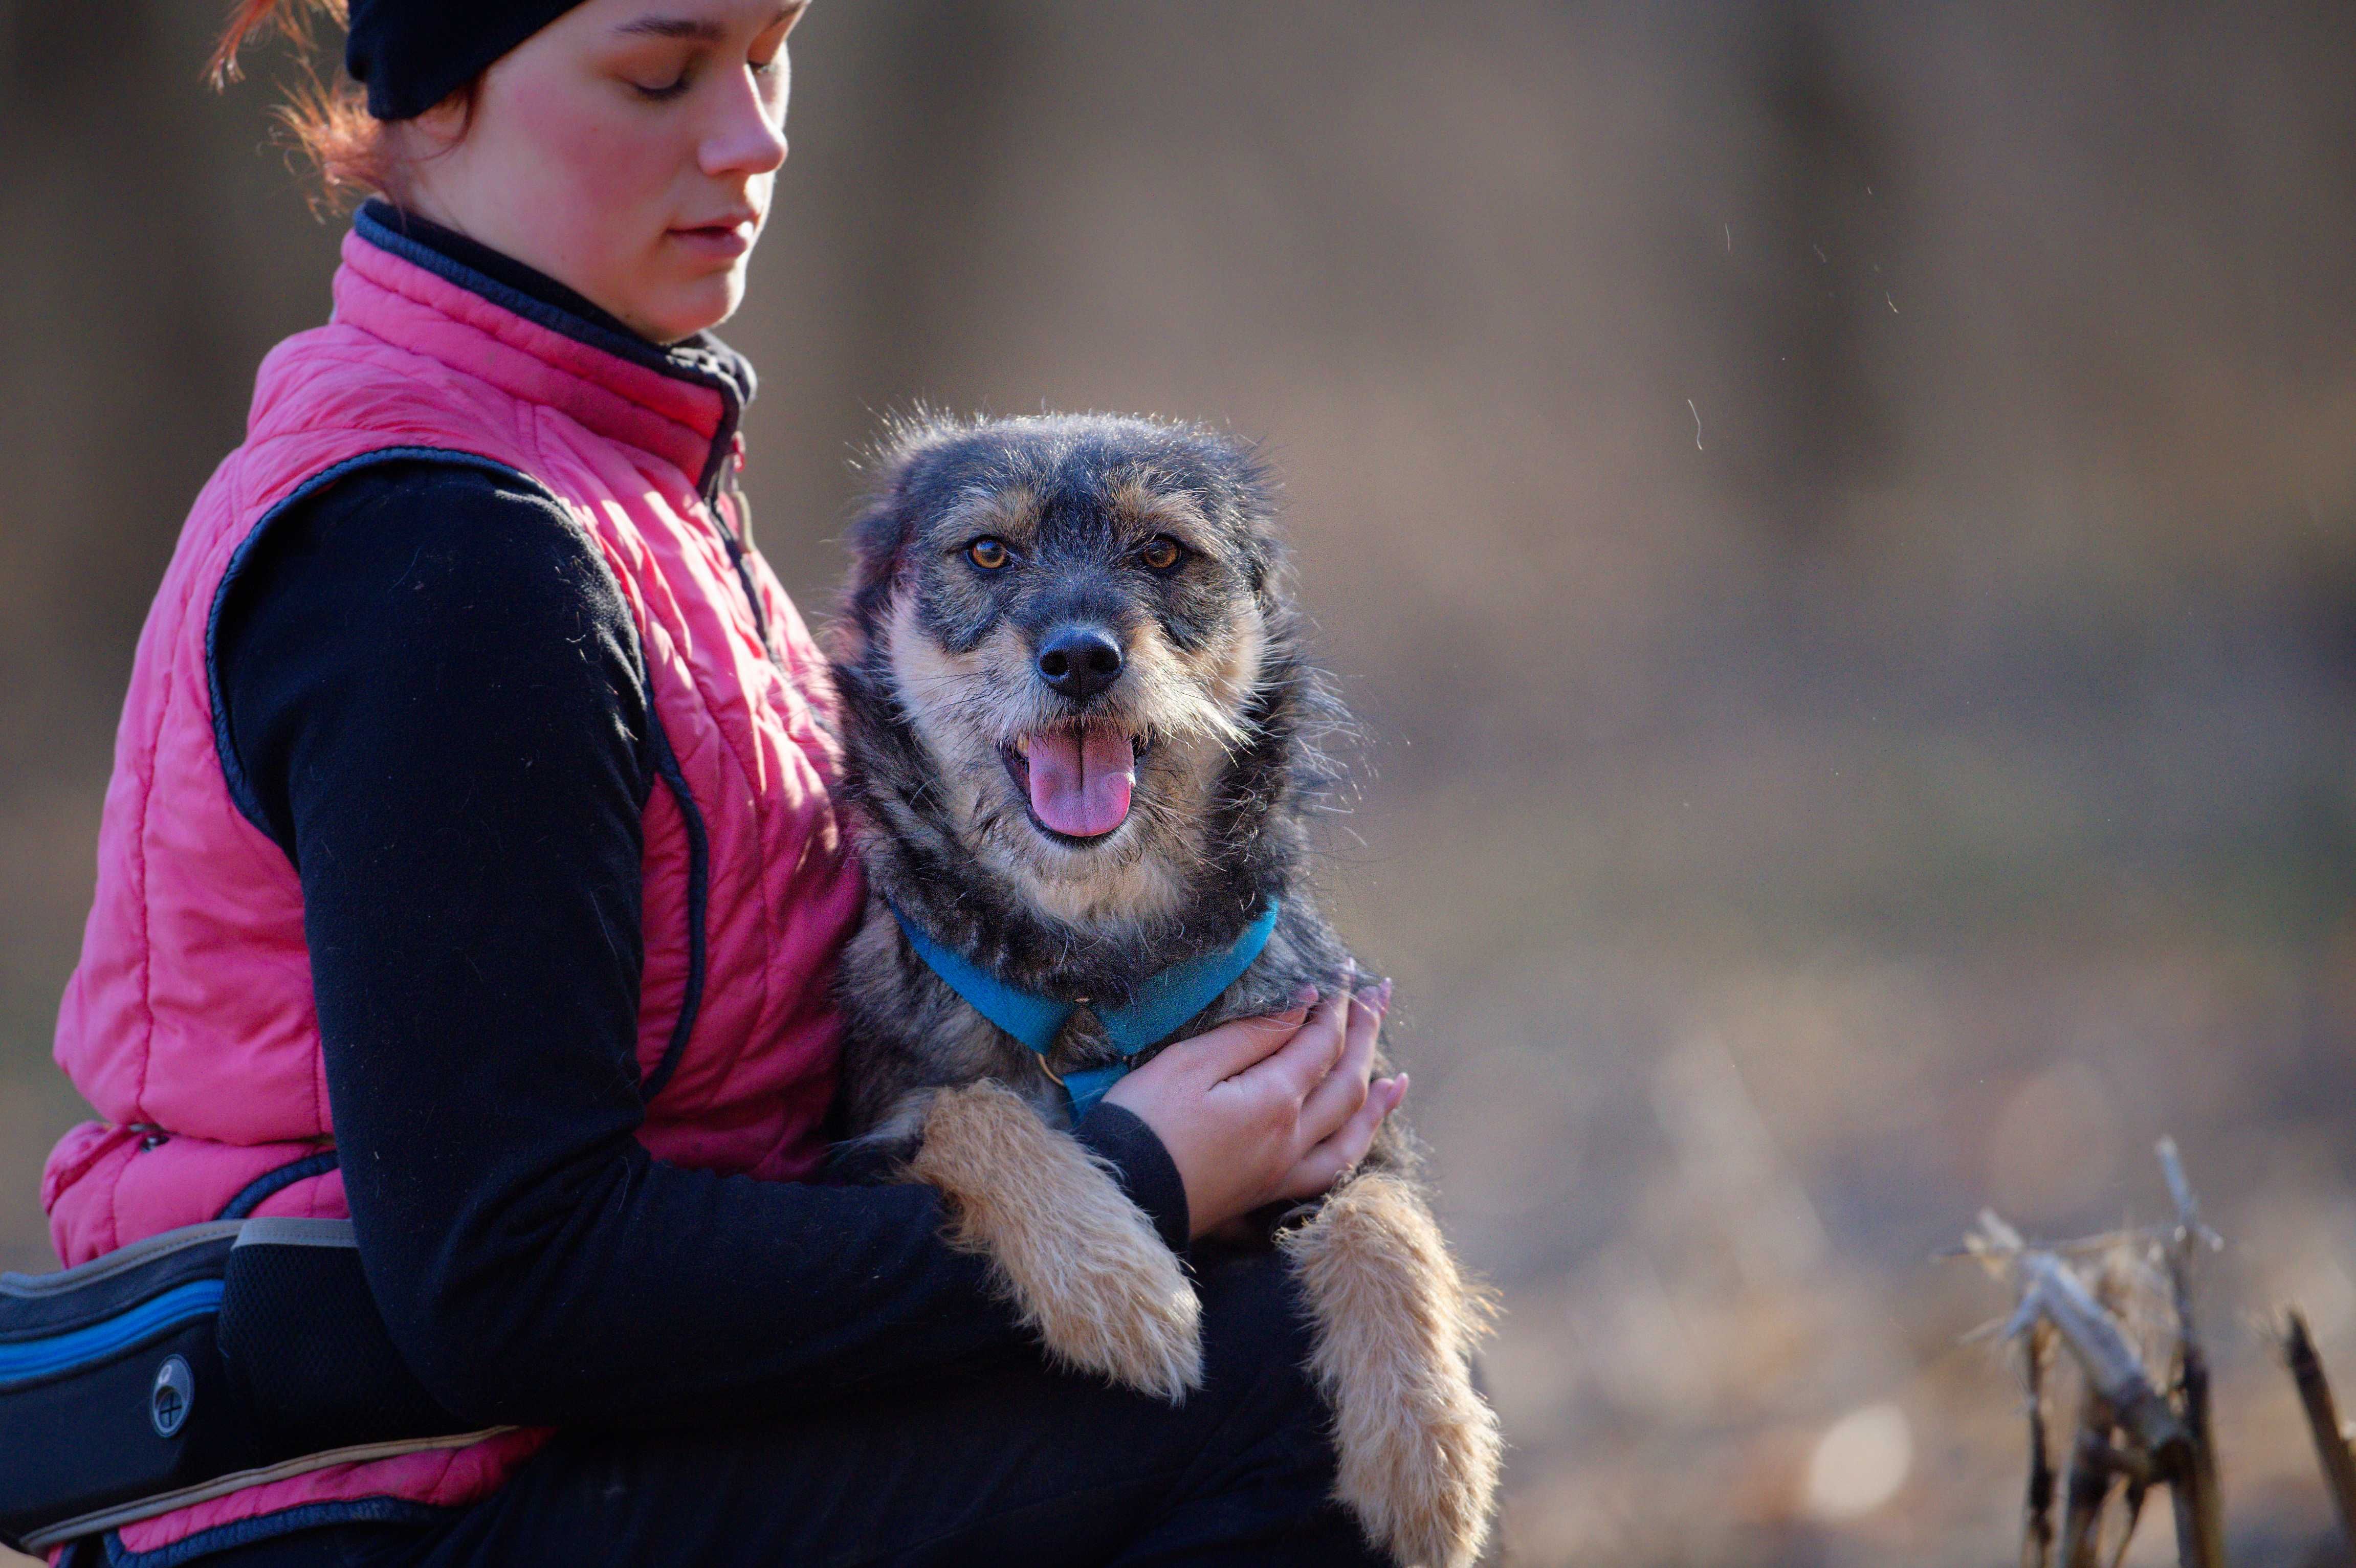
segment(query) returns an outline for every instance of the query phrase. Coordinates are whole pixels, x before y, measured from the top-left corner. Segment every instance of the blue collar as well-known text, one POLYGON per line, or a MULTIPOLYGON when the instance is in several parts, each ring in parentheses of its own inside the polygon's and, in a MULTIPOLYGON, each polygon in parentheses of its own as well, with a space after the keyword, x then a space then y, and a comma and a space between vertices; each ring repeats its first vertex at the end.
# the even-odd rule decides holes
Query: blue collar
POLYGON ((1177 1033, 1248 970, 1263 951, 1275 928, 1280 905, 1272 897, 1259 916, 1231 945, 1169 967, 1141 984, 1131 1002, 1120 1008, 1066 1001, 1018 989, 934 941, 894 905, 892 911, 915 952, 938 977, 991 1022, 1045 1060, 1066 1022, 1082 1005, 1089 1005, 1121 1060, 1106 1066, 1066 1073, 1061 1080, 1070 1098, 1073 1122, 1078 1123, 1132 1065, 1130 1059, 1177 1033))

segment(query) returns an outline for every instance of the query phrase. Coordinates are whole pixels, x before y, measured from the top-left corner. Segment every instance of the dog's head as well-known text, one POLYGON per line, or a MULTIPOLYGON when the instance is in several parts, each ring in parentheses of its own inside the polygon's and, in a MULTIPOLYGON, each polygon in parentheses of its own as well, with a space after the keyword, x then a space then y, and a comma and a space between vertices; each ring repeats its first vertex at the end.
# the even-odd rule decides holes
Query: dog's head
POLYGON ((1262 851, 1248 844, 1295 793, 1298 719, 1307 677, 1295 653, 1291 611, 1280 588, 1269 479, 1252 453, 1204 428, 1128 418, 1060 416, 962 423, 929 421, 900 426, 879 455, 876 494, 852 531, 857 565, 839 652, 860 799, 895 839, 943 837, 1017 889, 1039 912, 1083 924, 1171 918, 1262 851))

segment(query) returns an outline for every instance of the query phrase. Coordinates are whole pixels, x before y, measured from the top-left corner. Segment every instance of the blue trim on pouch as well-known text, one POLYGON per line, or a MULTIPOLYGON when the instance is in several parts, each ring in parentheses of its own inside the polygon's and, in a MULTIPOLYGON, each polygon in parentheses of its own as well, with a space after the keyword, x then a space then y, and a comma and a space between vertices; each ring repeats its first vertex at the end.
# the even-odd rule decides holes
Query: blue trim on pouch
POLYGON ((60 1335, 0 1345, 0 1385, 33 1381, 110 1357, 217 1311, 225 1289, 221 1280, 197 1280, 177 1286, 106 1320, 60 1335))
MULTIPOLYGON (((1090 1007, 1122 1060, 1104 1066, 1068 1072, 1061 1080, 1072 1102, 1072 1120, 1078 1122, 1132 1066, 1131 1058, 1173 1035, 1198 1015, 1253 965, 1273 934, 1280 908, 1272 898, 1258 918, 1231 945, 1169 967, 1141 984, 1132 1001, 1123 1008, 1090 1007)), ((940 945, 894 906, 889 906, 914 951, 943 982, 994 1025, 1044 1060, 1067 1020, 1085 1004, 1046 997, 1012 987, 961 955, 940 945)))

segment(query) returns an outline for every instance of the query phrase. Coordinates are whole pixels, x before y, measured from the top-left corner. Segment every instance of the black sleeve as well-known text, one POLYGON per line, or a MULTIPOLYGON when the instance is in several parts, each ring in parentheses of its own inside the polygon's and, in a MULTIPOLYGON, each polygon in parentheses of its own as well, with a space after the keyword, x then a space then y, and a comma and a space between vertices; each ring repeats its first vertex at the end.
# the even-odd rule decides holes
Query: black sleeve
POLYGON ((1181 1175, 1157 1134, 1140 1117, 1119 1105, 1099 1102, 1073 1131, 1080 1143, 1112 1165, 1129 1196, 1151 1221, 1164 1242, 1175 1251, 1185 1252, 1190 1241, 1191 1215, 1181 1175))
MULTIPOLYGON (((592 542, 546 498, 481 472, 412 463, 364 470, 281 515, 246 553, 224 592, 214 652, 240 803, 290 854, 300 877, 334 1125, 366 1273, 396 1340, 431 1390, 468 1417, 523 1423, 695 1421, 772 1403, 780 1392, 926 1375, 1024 1343, 978 1260, 946 1246, 939 1196, 928 1187, 827 1187, 691 1171, 654 1161, 632 1136, 644 1116, 634 1051, 641 965, 641 810, 649 787, 647 699, 632 621, 592 542)), ((1167 1191, 1176 1173, 1141 1123, 1112 1154, 1132 1192, 1167 1191)))

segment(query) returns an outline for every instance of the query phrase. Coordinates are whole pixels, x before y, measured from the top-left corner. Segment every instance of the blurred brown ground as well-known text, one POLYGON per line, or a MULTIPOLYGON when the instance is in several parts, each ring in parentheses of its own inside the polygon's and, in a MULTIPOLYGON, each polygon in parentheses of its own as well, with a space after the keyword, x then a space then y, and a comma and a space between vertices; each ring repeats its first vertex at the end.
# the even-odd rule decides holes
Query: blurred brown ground
MULTIPOLYGON (((2021 1446, 2009 1374, 1958 1336, 2002 1305, 1976 1274, 1930 1259, 1987 1199, 2046 1234, 2164 1211, 2150 1140, 2175 1131, 2230 1247, 2211 1274, 2228 1507, 2243 1564, 2340 1562, 2286 1387, 2247 1316, 2296 1296, 2348 1386, 2356 1381, 2356 9, 2336 5, 1499 4, 824 0, 797 37, 792 155, 736 341, 767 378, 748 428, 764 549, 808 605, 826 601, 858 443, 886 407, 1136 409, 1205 417, 1265 439, 1286 476, 1304 590, 1367 740, 1355 812, 1333 824, 1329 877, 1355 937, 1400 980, 1400 1041, 1455 1238, 1508 1307, 1488 1370, 1515 1447, 1505 1556, 1519 1563, 1982 1563, 2009 1560, 2021 1446)), ((264 137, 269 68, 221 102, 198 87, 212 5, 0 2, 0 1265, 53 1267, 36 1198, 41 1156, 82 1108, 46 1060, 54 1003, 75 955, 113 720, 139 622, 188 499, 239 432, 252 366, 271 341, 321 317, 335 243, 264 137)), ((2170 1560, 2159 1520, 2132 1561, 2170 1560)))

